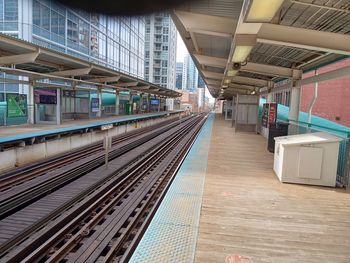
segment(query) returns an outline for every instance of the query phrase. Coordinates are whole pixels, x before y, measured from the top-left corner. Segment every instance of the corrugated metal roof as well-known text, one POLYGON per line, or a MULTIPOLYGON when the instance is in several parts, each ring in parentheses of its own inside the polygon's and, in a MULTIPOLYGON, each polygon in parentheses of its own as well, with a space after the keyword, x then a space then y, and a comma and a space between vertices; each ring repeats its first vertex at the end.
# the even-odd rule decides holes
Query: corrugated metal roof
POLYGON ((200 0, 196 1, 193 1, 178 8, 177 9, 191 12, 203 14, 216 16, 227 17, 235 19, 238 19, 240 15, 242 4, 243 6, 243 0, 200 0))

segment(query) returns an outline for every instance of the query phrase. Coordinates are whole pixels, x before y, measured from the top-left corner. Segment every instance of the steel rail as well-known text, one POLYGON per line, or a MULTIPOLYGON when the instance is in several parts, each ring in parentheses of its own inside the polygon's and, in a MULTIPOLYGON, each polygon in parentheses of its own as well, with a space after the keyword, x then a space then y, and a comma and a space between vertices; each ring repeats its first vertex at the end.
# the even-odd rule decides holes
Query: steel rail
MULTIPOLYGON (((56 213, 53 213, 55 214, 50 216, 46 219, 48 220, 52 220, 53 216, 58 214, 57 212, 63 213, 62 212, 63 210, 59 211, 56 211, 56 213)), ((16 242, 11 242, 11 245, 13 245, 17 243, 21 240, 23 240, 23 237, 18 239, 17 238, 16 242)), ((40 221, 36 227, 43 226, 41 225, 45 222, 41 221, 40 221)), ((67 207, 72 205, 71 201, 70 203, 65 206, 67 207)), ((186 122, 182 122, 182 125, 186 125, 186 122)), ((81 197, 80 196, 76 197, 79 199, 80 198, 81 200, 81 197)), ((27 237, 29 233, 25 233, 25 234, 27 237)), ((9 248, 8 246, 7 246, 6 252, 8 248, 9 248)), ((93 188, 95 188, 94 186, 93 188)), ((88 192, 87 190, 86 192, 88 192)), ((31 232, 33 232, 32 230, 31 232)), ((14 262, 16 262, 15 260, 14 262)))
MULTIPOLYGON (((103 143, 99 141, 86 146, 80 147, 66 153, 51 157, 17 169, 6 172, 0 175, 0 191, 4 191, 11 186, 21 183, 39 176, 44 174, 51 170, 56 169, 73 162, 78 160, 87 156, 86 154, 90 155, 99 151, 102 151, 103 143)), ((161 122, 155 125, 150 126, 131 131, 124 134, 120 134, 113 137, 112 141, 112 145, 114 146, 124 141, 148 131, 153 130, 160 127, 168 124, 174 121, 173 119, 161 122)))
MULTIPOLYGON (((44 262, 57 262, 61 260, 65 254, 67 254, 69 250, 83 239, 86 235, 97 223, 103 219, 103 216, 110 211, 115 204, 119 203, 124 196, 145 176, 150 173, 151 168, 153 170, 157 162, 161 162, 164 157, 167 156, 174 151, 174 146, 170 146, 181 142, 184 132, 177 134, 176 137, 152 154, 150 159, 155 158, 150 164, 148 160, 143 164, 148 166, 144 169, 140 166, 138 171, 134 170, 132 173, 134 174, 139 172, 139 175, 130 182, 128 184, 118 195, 108 202, 108 205, 104 206, 99 212, 95 214, 91 220, 82 227, 74 234, 67 234, 66 229, 73 228, 72 226, 67 226, 59 233, 55 233, 55 237, 52 237, 50 241, 45 246, 43 245, 36 251, 27 257, 24 261, 31 261, 38 258, 37 253, 42 254, 44 249, 48 250, 53 243, 62 243, 56 240, 63 236, 70 236, 69 240, 68 240, 44 262)), ((74 218, 74 222, 70 222, 70 225, 80 225, 82 220, 87 217, 86 213, 91 213, 92 209, 85 210, 84 214, 74 218)), ((120 188, 119 183, 105 195, 105 199, 119 188, 120 188)), ((160 179, 156 177, 150 185, 151 186, 160 179)), ((145 184, 138 188, 144 192, 145 184)), ((133 190, 132 195, 137 196, 139 192, 134 192, 133 190)), ((81 259, 75 259, 75 261, 81 261, 81 259)), ((142 200, 143 196, 141 193, 140 197, 142 200)), ((124 211, 128 211, 127 207, 124 211)), ((124 215, 124 212, 120 213, 124 215)))
MULTIPOLYGON (((3 194, 0 197, 0 219, 2 219, 17 211, 21 208, 41 198, 51 192, 56 190, 89 172, 104 164, 105 160, 103 151, 85 158, 76 163, 73 164, 71 169, 62 169, 57 172, 53 172, 53 174, 47 174, 47 180, 40 181, 37 185, 33 186, 31 184, 30 189, 24 187, 19 191, 10 191, 7 195, 3 194)), ((123 144, 111 149, 109 156, 109 161, 118 157, 142 144, 177 125, 178 121, 177 121, 170 124, 150 132, 145 135, 141 135, 137 140, 133 139, 131 143, 127 141, 123 144)))

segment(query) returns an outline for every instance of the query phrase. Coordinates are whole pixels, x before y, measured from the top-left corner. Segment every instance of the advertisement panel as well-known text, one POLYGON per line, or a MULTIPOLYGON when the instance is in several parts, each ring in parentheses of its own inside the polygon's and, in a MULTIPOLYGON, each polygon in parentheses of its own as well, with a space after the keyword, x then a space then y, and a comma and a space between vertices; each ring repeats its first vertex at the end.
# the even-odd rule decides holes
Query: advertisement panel
POLYGON ((269 105, 268 103, 264 103, 263 105, 262 116, 262 126, 266 128, 268 127, 269 115, 269 105))
POLYGON ((63 90, 63 97, 75 97, 75 91, 73 90, 63 90))
POLYGON ((151 99, 150 102, 151 105, 159 105, 159 100, 157 99, 151 99))
POLYGON ((34 100, 36 104, 57 104, 57 90, 53 89, 34 89, 34 100))
POLYGON ((270 103, 269 108, 269 124, 274 124, 276 122, 277 118, 277 103, 270 103))
POLYGON ((97 98, 91 98, 91 112, 99 112, 99 99, 97 98))
POLYGON ((9 93, 6 95, 7 99, 7 117, 11 118, 14 117, 23 117, 27 116, 27 96, 23 94, 13 94, 9 93))

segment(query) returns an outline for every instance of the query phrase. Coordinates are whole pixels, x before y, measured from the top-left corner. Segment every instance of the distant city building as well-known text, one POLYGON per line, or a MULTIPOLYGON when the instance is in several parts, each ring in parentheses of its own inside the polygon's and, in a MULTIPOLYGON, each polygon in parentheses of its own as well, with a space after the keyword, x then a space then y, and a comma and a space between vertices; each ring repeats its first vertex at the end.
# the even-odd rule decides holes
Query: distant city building
POLYGON ((182 89, 182 85, 183 71, 183 63, 181 62, 177 62, 176 65, 176 88, 178 89, 182 89))
POLYGON ((206 102, 205 99, 205 88, 206 86, 204 81, 202 77, 198 73, 198 104, 200 111, 205 111, 206 102))
POLYGON ((198 103, 199 111, 204 111, 205 105, 205 88, 198 88, 198 103))
POLYGON ((169 14, 167 13, 158 13, 145 17, 146 24, 145 45, 145 79, 148 81, 170 89, 175 89, 176 67, 176 41, 177 33, 176 28, 169 14))
POLYGON ((184 59, 183 70, 182 83, 182 89, 190 92, 196 92, 198 87, 198 71, 192 59, 189 54, 186 54, 185 58, 184 59))
POLYGON ((200 77, 202 76, 198 74, 198 88, 205 88, 205 86, 206 86, 204 81, 202 77, 200 77))

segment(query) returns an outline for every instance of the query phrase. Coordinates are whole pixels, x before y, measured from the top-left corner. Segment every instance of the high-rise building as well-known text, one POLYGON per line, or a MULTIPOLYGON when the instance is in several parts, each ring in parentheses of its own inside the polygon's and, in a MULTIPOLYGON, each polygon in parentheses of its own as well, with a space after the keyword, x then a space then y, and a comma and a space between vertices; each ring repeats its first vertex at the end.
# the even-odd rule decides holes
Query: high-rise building
POLYGON ((205 88, 205 86, 206 86, 204 81, 200 74, 198 74, 198 88, 205 88))
MULTIPOLYGON (((0 0, 0 31, 36 44, 78 57, 110 68, 119 71, 144 79, 144 61, 145 17, 111 17, 104 15, 94 14, 79 10, 74 10, 66 7, 55 1, 49 0, 0 0)), ((2 83, 0 86, 0 93, 7 92, 11 87, 11 92, 18 92, 19 84, 6 84, 2 83)))
POLYGON ((181 62, 177 62, 176 65, 176 85, 175 85, 177 89, 182 89, 182 84, 183 68, 183 63, 181 62))
POLYGON ((199 111, 204 111, 205 105, 205 88, 198 88, 198 103, 199 111))
POLYGON ((183 69, 182 84, 182 88, 187 91, 192 92, 196 92, 198 87, 198 71, 192 59, 189 54, 186 54, 185 58, 184 59, 183 69))
POLYGON ((176 41, 177 33, 176 28, 169 14, 170 13, 158 13, 146 17, 145 53, 145 79, 151 82, 170 89, 175 89, 176 67, 176 41))
POLYGON ((205 88, 206 86, 204 81, 200 74, 198 74, 198 106, 200 111, 204 111, 205 109, 205 88))

